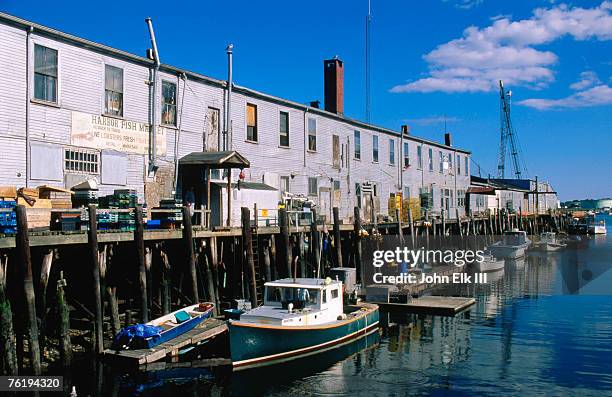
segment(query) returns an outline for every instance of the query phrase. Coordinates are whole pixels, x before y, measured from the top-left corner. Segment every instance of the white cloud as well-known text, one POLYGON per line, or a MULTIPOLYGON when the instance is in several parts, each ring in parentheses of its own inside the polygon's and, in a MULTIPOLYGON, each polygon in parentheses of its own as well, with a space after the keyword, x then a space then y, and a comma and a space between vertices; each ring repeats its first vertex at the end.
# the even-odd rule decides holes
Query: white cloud
POLYGON ((441 115, 436 115, 432 116, 419 118, 406 119, 405 122, 410 123, 417 125, 424 126, 447 123, 454 123, 460 121, 460 119, 456 117, 452 117, 441 115))
POLYGON ((602 84, 577 92, 564 98, 556 99, 529 99, 518 102, 518 104, 541 110, 561 109, 586 107, 608 105, 612 104, 612 87, 602 84))
POLYGON ((456 3, 455 4, 455 8, 466 10, 472 9, 473 8, 482 4, 483 0, 461 0, 456 3))
POLYGON ((440 45, 424 56, 429 66, 429 74, 423 78, 393 87, 390 92, 470 92, 495 90, 500 79, 509 85, 524 86, 535 89, 544 88, 554 80, 554 74, 551 68, 559 59, 553 52, 534 48, 568 35, 577 40, 612 40, 612 2, 604 1, 599 6, 588 9, 561 4, 550 8, 539 8, 534 10, 531 18, 513 22, 507 16, 496 19, 490 26, 482 28, 471 26, 464 30, 462 37, 440 45))
POLYGON ((596 73, 592 71, 585 71, 580 74, 580 80, 574 83, 569 86, 572 90, 580 91, 593 86, 601 82, 598 77, 596 73))

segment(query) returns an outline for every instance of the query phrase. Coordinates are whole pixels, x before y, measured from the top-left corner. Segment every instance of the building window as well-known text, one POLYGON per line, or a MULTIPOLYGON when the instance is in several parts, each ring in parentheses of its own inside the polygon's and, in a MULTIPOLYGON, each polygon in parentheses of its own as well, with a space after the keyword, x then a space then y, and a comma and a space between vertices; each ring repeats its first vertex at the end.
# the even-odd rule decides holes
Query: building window
POLYGON ((341 161, 340 156, 340 137, 337 135, 332 135, 332 167, 339 170, 341 161))
POLYGON ((477 195, 476 198, 476 206, 480 208, 484 207, 485 203, 485 196, 483 195, 477 195))
POLYGON ((247 140, 249 141, 258 142, 257 119, 257 106, 253 104, 246 104, 247 134, 247 140))
POLYGON ((289 113, 280 111, 279 116, 279 145, 285 147, 289 147, 289 113))
POLYGON ((469 163, 469 159, 467 156, 463 159, 465 159, 465 166, 464 171, 466 176, 469 175, 469 166, 468 168, 469 163))
POLYGON ((406 186, 404 188, 403 195, 403 199, 410 199, 410 187, 406 186))
POLYGON ((99 174, 99 155, 97 152, 73 148, 65 150, 65 155, 64 170, 70 172, 82 173, 99 174))
POLYGON ((105 65, 105 114, 113 116, 123 116, 123 69, 109 65, 105 65))
POLYGON ((361 159, 361 148, 360 135, 360 131, 356 130, 354 132, 354 158, 357 159, 361 159))
POLYGON ((448 168, 452 174, 453 171, 453 155, 454 154, 450 153, 448 155, 448 168))
POLYGON ((419 195, 421 208, 426 210, 434 208, 433 207, 433 189, 425 188, 420 188, 419 195))
POLYGON ((390 165, 394 165, 395 163, 395 142, 393 139, 389 139, 389 161, 390 165))
POLYGON ((444 156, 442 152, 443 151, 439 151, 439 172, 442 173, 443 173, 444 169, 444 156))
POLYGON ((34 86, 35 84, 34 94, 34 98, 39 100, 57 103, 58 77, 58 51, 53 49, 36 44, 35 49, 34 86))
POLYGON ((460 207, 464 207, 465 205, 465 191, 463 190, 457 190, 457 206, 460 207))
POLYGON ((461 175, 461 159, 460 155, 457 155, 457 162, 456 160, 457 166, 457 175, 461 175))
POLYGON ((176 126, 176 84, 166 81, 162 81, 162 116, 161 120, 162 124, 173 126, 176 126))
POLYGON ((334 180, 333 183, 333 190, 336 191, 340 191, 341 189, 341 185, 340 180, 334 180))
POLYGON ((417 165, 418 169, 422 169, 423 168, 422 151, 422 146, 420 145, 418 146, 417 147, 417 165))
POLYGON ((336 299, 340 296, 339 295, 338 289, 335 289, 331 290, 331 297, 332 299, 336 299))
POLYGON ((308 180, 308 195, 312 196, 316 196, 317 195, 318 187, 318 179, 315 177, 309 177, 308 180))
POLYGON ((282 193, 288 192, 290 191, 289 189, 290 177, 288 176, 281 176, 280 179, 280 189, 282 193))
POLYGON ((429 171, 432 172, 433 172, 434 168, 433 163, 433 152, 432 148, 429 148, 428 152, 429 156, 429 164, 428 162, 429 167, 429 171))
POLYGON ((362 197, 361 194, 361 185, 360 183, 356 183, 355 186, 356 205, 356 206, 360 208, 361 208, 362 197))
POLYGON ((374 162, 378 162, 379 158, 378 157, 378 136, 374 135, 372 138, 372 161, 374 162))
POLYGON ((404 142, 403 145, 403 164, 405 168, 408 168, 410 166, 409 149, 409 144, 408 142, 404 142))
POLYGON ((308 118, 308 150, 311 151, 316 151, 317 147, 316 143, 317 137, 317 123, 316 119, 312 118, 308 118))

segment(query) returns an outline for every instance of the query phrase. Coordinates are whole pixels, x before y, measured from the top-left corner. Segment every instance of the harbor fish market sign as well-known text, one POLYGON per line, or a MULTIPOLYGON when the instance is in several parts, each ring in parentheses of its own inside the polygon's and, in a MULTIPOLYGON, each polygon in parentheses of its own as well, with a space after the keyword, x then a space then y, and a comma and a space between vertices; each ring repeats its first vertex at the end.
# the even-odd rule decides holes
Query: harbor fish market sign
MULTIPOLYGON (((145 123, 114 118, 98 115, 76 112, 72 112, 71 129, 71 144, 77 146, 118 151, 136 154, 149 154, 149 133, 150 125, 145 123)), ((157 155, 166 155, 166 130, 162 126, 156 129, 157 139, 157 155)))

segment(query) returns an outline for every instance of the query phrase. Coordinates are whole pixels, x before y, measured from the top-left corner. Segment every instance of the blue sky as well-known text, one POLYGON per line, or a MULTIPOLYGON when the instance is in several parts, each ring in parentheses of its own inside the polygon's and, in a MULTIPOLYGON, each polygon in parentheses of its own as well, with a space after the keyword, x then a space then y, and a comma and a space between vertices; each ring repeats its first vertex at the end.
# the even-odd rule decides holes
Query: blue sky
MULTIPOLYGON (((410 124, 413 134, 440 141, 443 137, 445 117, 455 145, 472 150, 475 162, 481 166, 482 176, 496 173, 499 142, 499 96, 496 84, 501 77, 513 94, 513 123, 520 140, 529 174, 551 181, 561 199, 612 196, 612 2, 586 1, 563 3, 554 1, 432 0, 425 1, 373 0, 372 95, 372 123, 398 130, 401 124, 410 124)), ((365 20, 368 0, 192 2, 128 1, 115 6, 107 2, 68 2, 0 0, 0 10, 73 34, 142 55, 149 44, 144 17, 153 17, 162 61, 218 78, 226 77, 225 45, 234 43, 234 73, 238 84, 303 103, 323 97, 322 60, 337 55, 345 61, 345 112, 349 117, 364 119, 365 55, 365 20)))

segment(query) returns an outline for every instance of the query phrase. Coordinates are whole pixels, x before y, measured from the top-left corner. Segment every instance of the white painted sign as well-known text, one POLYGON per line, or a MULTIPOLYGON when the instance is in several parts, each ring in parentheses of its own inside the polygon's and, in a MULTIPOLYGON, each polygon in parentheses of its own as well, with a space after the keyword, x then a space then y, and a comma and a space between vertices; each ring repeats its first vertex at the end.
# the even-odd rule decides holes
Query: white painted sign
MULTIPOLYGON (((77 146, 106 150, 114 150, 128 153, 141 154, 149 154, 149 131, 150 125, 145 123, 114 118, 98 115, 76 112, 72 111, 71 136, 71 144, 77 146)), ((158 127, 156 131, 157 137, 157 155, 166 155, 166 129, 162 127, 158 127)))

